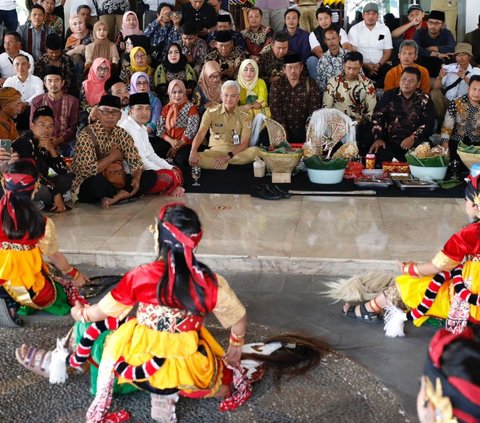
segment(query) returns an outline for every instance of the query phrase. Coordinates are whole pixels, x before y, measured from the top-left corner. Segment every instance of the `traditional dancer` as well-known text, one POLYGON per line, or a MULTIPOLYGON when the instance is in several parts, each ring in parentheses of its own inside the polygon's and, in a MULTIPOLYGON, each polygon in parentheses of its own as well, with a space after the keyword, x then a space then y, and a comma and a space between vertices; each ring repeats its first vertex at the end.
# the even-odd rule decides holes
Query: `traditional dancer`
POLYGON ((32 200, 35 191, 38 186, 37 171, 31 160, 19 160, 12 163, 3 175, 3 186, 4 194, 0 202, 0 215, 1 219, 0 232, 0 305, 3 309, 1 316, 1 326, 19 326, 23 324, 17 313, 21 305, 36 309, 42 309, 54 314, 64 315, 68 313, 77 300, 87 303, 80 295, 77 288, 85 284, 89 280, 68 262, 59 249, 54 223, 51 219, 43 217, 32 200), (48 266, 42 259, 42 253, 48 258, 60 272, 48 266))
MULTIPOLYGON (((202 237, 202 229, 197 213, 183 205, 175 203, 164 206, 155 226, 151 228, 156 240, 157 260, 128 272, 114 289, 95 305, 86 307, 78 303, 70 312, 77 322, 94 322, 85 332, 75 352, 66 359, 69 366, 77 368, 90 357, 93 343, 107 330, 112 330, 105 343, 99 366, 95 398, 87 413, 87 422, 123 422, 130 417, 125 410, 108 414, 116 375, 120 384, 127 383, 151 393, 152 399, 152 418, 157 421, 176 422, 175 405, 179 396, 194 398, 223 397, 220 406, 221 411, 233 410, 245 402, 251 394, 251 381, 263 375, 262 370, 249 379, 240 365, 247 326, 246 310, 223 277, 213 272, 205 265, 197 261, 193 252, 202 237), (223 326, 230 329, 229 345, 226 354, 203 324, 205 318, 211 311, 223 326), (127 317, 134 306, 138 306, 135 317, 127 317)), ((302 374, 316 366, 321 356, 328 348, 325 343, 311 338, 292 335, 283 335, 248 349, 244 357, 271 364, 279 369, 281 373, 302 374), (276 351, 269 358, 263 355, 276 351)), ((53 363, 45 363, 41 366, 26 366, 22 360, 34 348, 24 345, 16 350, 18 362, 36 373, 50 376, 58 370, 53 363)), ((35 349, 34 355, 41 358, 51 353, 35 349)))
POLYGON ((411 319, 416 326, 421 326, 430 316, 447 320, 447 329, 455 333, 460 333, 469 322, 476 324, 480 321, 480 300, 478 294, 480 290, 480 193, 479 178, 469 176, 465 193, 465 202, 466 212, 472 222, 451 237, 440 252, 429 262, 424 263, 406 262, 398 262, 399 268, 403 275, 396 278, 395 283, 367 302, 356 306, 346 303, 343 308, 344 317, 368 323, 379 323, 386 308, 385 329, 387 336, 403 336, 403 322, 411 319))

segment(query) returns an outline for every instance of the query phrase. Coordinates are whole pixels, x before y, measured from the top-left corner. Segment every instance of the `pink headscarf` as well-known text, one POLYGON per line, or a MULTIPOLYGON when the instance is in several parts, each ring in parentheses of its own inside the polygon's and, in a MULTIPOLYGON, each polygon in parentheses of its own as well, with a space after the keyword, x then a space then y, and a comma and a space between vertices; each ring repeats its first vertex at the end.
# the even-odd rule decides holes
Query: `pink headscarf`
POLYGON ((92 106, 96 105, 100 100, 102 96, 106 94, 105 87, 106 81, 110 78, 111 72, 111 66, 110 61, 101 57, 94 60, 92 65, 89 71, 87 79, 83 82, 83 86, 86 99, 89 105, 92 106), (103 64, 108 67, 108 71, 106 77, 100 81, 96 76, 97 70, 103 64))
POLYGON ((135 12, 131 11, 127 11, 129 12, 124 13, 122 20, 122 25, 121 32, 124 39, 128 36, 131 35, 143 35, 143 33, 139 28, 138 18, 135 12), (127 18, 129 15, 133 15, 137 18, 137 22, 136 27, 132 29, 128 27, 127 22, 127 18))

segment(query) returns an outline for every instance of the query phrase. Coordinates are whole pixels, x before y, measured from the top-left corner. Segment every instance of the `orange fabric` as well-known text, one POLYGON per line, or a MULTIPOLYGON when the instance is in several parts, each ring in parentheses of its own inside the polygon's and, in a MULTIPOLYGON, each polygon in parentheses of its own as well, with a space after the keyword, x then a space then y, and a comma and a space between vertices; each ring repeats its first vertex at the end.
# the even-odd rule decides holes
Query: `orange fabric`
MULTIPOLYGON (((401 64, 400 64, 388 71, 385 77, 384 84, 384 89, 385 91, 400 87, 399 86, 400 79, 403 68, 401 64)), ((427 69, 424 67, 414 63, 412 66, 420 70, 421 74, 421 80, 420 89, 424 92, 428 94, 430 93, 430 77, 427 69)))

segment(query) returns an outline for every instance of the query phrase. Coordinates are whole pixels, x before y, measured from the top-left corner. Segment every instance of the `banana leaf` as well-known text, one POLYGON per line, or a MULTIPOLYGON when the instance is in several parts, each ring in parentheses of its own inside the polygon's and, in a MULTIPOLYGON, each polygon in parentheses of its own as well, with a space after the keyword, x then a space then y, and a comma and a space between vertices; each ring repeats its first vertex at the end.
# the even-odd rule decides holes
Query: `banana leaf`
POLYGON ((444 167, 449 165, 449 159, 445 156, 439 156, 422 158, 420 159, 410 152, 405 155, 407 161, 409 165, 423 167, 444 167))
POLYGON ((457 149, 457 151, 474 154, 480 154, 480 146, 468 145, 464 144, 463 142, 459 142, 457 149))
POLYGON ((335 170, 346 169, 348 162, 348 160, 339 158, 337 158, 330 160, 323 160, 319 157, 314 155, 312 157, 304 159, 305 166, 310 169, 323 170, 335 170))

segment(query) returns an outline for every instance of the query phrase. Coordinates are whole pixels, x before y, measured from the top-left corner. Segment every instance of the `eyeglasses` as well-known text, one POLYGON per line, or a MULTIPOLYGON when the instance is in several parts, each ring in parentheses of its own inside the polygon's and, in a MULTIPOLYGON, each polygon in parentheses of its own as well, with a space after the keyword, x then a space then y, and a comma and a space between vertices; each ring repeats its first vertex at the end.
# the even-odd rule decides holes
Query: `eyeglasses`
POLYGON ((138 54, 138 53, 134 55, 135 59, 139 60, 138 59, 146 58, 146 55, 142 53, 140 54, 138 54))
POLYGON ((121 113, 121 111, 119 110, 111 110, 99 109, 101 108, 97 109, 100 111, 103 116, 115 116, 121 113))
POLYGON ((216 80, 221 79, 221 75, 219 74, 213 74, 209 76, 208 79, 211 80, 216 80))
POLYGON ((102 72, 108 72, 109 70, 109 68, 107 67, 99 67, 98 66, 97 71, 102 72))

